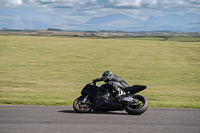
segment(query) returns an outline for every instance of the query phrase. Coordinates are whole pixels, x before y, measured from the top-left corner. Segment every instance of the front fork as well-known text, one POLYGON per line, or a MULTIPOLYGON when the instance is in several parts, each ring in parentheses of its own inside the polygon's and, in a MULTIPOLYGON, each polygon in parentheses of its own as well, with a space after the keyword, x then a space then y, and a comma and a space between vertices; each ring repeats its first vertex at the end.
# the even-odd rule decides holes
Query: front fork
POLYGON ((88 97, 90 96, 88 94, 83 100, 82 103, 84 104, 89 102, 86 102, 88 97))

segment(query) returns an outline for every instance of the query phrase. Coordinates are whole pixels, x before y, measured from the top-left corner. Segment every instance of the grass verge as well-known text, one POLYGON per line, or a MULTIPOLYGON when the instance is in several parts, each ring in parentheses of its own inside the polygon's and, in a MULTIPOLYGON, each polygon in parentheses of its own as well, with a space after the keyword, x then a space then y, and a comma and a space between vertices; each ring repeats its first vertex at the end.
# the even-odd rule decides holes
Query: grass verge
POLYGON ((186 42, 137 40, 123 39, 98 39, 76 38, 60 38, 40 36, 0 36, 1 43, 0 44, 0 104, 31 105, 72 105, 73 101, 76 97, 80 96, 80 92, 84 85, 89 82, 94 78, 100 77, 105 70, 110 70, 124 79, 131 85, 137 84, 146 85, 148 88, 144 91, 140 93, 148 99, 150 107, 186 108, 200 108, 200 92, 199 88, 200 74, 200 42, 186 42))

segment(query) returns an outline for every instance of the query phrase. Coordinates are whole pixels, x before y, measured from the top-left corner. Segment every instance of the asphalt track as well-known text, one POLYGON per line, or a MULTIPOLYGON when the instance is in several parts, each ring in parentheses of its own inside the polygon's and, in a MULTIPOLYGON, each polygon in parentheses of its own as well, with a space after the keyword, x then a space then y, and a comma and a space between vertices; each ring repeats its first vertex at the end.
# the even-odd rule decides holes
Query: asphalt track
POLYGON ((129 115, 124 111, 100 112, 93 112, 84 114, 76 113, 74 112, 72 107, 56 106, 0 106, 0 133, 124 133, 122 132, 129 133, 200 133, 200 109, 157 109, 151 108, 147 110, 144 114, 140 115, 129 115))

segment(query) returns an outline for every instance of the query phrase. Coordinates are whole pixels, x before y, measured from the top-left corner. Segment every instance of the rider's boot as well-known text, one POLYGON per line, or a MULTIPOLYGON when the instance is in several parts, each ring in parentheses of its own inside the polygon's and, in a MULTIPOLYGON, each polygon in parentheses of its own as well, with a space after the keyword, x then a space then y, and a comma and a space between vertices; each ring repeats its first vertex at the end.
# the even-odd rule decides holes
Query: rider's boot
POLYGON ((117 95, 114 97, 118 98, 122 98, 120 97, 127 94, 118 87, 114 88, 116 89, 117 95))

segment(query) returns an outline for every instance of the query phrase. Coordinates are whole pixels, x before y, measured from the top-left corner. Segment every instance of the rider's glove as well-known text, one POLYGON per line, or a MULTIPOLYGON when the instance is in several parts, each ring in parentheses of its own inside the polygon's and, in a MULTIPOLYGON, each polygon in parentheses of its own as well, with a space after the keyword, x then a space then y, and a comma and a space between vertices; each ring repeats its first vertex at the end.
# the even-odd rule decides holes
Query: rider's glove
POLYGON ((96 77, 94 80, 93 78, 93 83, 96 84, 97 80, 96 82, 96 77))

